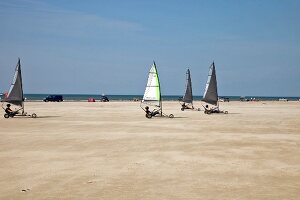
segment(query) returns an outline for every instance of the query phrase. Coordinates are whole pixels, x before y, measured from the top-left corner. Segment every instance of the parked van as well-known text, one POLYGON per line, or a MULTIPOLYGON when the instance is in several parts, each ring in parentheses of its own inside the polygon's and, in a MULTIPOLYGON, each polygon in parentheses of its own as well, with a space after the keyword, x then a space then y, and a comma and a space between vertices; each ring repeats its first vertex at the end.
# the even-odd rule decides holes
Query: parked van
POLYGON ((63 101, 63 96, 61 95, 50 95, 46 97, 46 99, 45 97, 43 101, 46 102, 59 102, 63 101))

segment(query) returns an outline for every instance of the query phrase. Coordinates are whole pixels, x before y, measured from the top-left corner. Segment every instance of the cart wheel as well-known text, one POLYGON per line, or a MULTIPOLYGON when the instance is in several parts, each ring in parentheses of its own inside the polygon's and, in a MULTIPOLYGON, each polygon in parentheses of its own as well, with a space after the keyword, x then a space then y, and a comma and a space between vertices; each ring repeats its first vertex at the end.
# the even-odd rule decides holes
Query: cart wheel
POLYGON ((38 116, 34 113, 32 113, 31 117, 34 118, 36 118, 38 116))
POLYGON ((181 111, 184 111, 184 108, 182 106, 181 111))
POLYGON ((175 115, 171 114, 170 113, 169 118, 174 118, 174 116, 175 115))
POLYGON ((204 113, 207 114, 211 114, 212 112, 208 110, 205 110, 204 113))
POLYGON ((224 114, 228 114, 228 111, 225 111, 224 114))
POLYGON ((4 114, 4 118, 9 118, 9 114, 5 113, 7 114, 4 114))
POLYGON ((151 113, 146 113, 145 117, 146 115, 146 119, 147 117, 148 119, 152 118, 152 117, 151 113))
POLYGON ((196 110, 201 111, 201 109, 199 108, 196 110))

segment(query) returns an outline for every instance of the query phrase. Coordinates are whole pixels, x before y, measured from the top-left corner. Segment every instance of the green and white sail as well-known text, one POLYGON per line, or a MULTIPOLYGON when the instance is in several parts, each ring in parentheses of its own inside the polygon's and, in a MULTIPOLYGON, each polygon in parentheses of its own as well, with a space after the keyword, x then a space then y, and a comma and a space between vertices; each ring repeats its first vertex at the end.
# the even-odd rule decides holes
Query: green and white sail
POLYGON ((159 107, 161 107, 161 97, 160 84, 156 66, 154 62, 149 72, 148 79, 145 91, 142 102, 145 103, 159 107))
POLYGON ((218 101, 218 97, 217 84, 216 74, 214 62, 213 62, 209 69, 208 79, 206 85, 205 90, 202 101, 203 101, 210 104, 217 105, 218 101))
POLYGON ((22 79, 21 68, 20 59, 18 59, 18 61, 17 65, 15 69, 15 72, 13 80, 11 84, 11 86, 7 96, 4 100, 6 102, 11 103, 15 105, 23 107, 23 103, 24 99, 23 92, 22 79))

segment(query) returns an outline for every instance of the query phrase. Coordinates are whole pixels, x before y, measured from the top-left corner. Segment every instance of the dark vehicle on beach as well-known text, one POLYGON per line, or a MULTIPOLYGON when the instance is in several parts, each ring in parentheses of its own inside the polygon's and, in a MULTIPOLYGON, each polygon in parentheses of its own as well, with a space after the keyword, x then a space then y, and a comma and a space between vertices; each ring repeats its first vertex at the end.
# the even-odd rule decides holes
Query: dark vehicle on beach
POLYGON ((229 102, 231 100, 227 97, 224 97, 224 102, 229 102))
POLYGON ((103 96, 100 97, 100 101, 103 102, 109 102, 109 101, 108 97, 103 95, 103 96))
POLYGON ((228 97, 220 97, 219 100, 221 102, 229 102, 230 101, 228 97))
POLYGON ((50 95, 46 97, 46 99, 45 97, 43 101, 46 102, 62 102, 63 100, 63 96, 61 95, 50 95))

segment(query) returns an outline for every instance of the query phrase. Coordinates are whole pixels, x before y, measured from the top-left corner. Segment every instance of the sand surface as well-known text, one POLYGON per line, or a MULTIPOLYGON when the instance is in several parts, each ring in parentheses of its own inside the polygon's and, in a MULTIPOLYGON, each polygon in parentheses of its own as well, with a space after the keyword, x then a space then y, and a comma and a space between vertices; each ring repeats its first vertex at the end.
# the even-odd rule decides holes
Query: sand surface
MULTIPOLYGON (((111 102, 107 103, 69 102, 57 103, 29 102, 25 104, 27 113, 35 112, 40 118, 16 118, 4 119, 1 111, 0 124, 0 199, 108 199, 144 199, 148 200, 163 199, 271 199, 300 199, 300 102, 237 102, 221 103, 221 108, 229 111, 228 115, 221 114, 209 115, 195 111, 181 111, 178 102, 164 102, 165 113, 174 113, 175 119, 161 118, 146 119, 137 102, 111 102)), ((201 106, 200 102, 194 102, 197 107, 201 106)))

